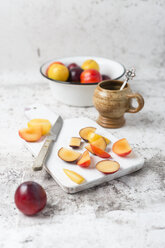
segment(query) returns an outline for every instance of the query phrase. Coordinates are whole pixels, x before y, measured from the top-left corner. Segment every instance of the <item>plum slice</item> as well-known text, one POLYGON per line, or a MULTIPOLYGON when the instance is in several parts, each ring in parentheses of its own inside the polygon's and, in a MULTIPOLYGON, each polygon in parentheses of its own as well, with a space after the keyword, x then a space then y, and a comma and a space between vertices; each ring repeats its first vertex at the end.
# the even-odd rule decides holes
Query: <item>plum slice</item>
POLYGON ((80 184, 84 182, 85 180, 82 176, 75 172, 71 170, 65 169, 63 169, 64 173, 74 182, 78 184, 80 184))
MULTIPOLYGON (((90 143, 95 146, 96 146, 101 149, 105 151, 107 145, 105 139, 102 137, 100 137, 100 138, 93 142, 90 143)), ((84 147, 89 151, 94 154, 94 153, 90 145, 89 143, 87 146, 84 147)))
POLYGON ((63 147, 61 148, 60 148, 58 152, 58 156, 64 161, 68 162, 72 162, 76 161, 80 156, 82 154, 76 151, 74 151, 63 147))
POLYGON ((121 139, 114 143, 112 147, 112 151, 118 155, 123 157, 131 153, 132 150, 128 142, 124 137, 123 139, 121 139))
POLYGON ((90 156, 88 151, 86 150, 82 155, 78 161, 77 164, 78 165, 82 167, 89 167, 91 162, 90 156))
POLYGON ((73 148, 79 148, 81 143, 81 138, 77 137, 72 137, 70 141, 70 142, 69 146, 73 148))
POLYGON ((108 144, 110 143, 110 140, 107 138, 98 134, 93 132, 89 132, 88 137, 87 138, 90 143, 91 143, 102 137, 105 139, 107 145, 108 144))
POLYGON ((99 162, 96 164, 96 169, 105 174, 110 174, 114 173, 118 171, 120 167, 120 164, 118 162, 111 160, 103 160, 99 162))
POLYGON ((111 155, 98 147, 91 144, 90 145, 92 150, 94 154, 102 158, 111 158, 111 155))
POLYGON ((42 131, 41 127, 27 127, 29 128, 24 128, 19 130, 19 136, 23 139, 28 142, 35 142, 39 140, 40 140, 40 139, 42 135, 42 131))
POLYGON ((89 132, 95 132, 96 130, 96 128, 94 127, 85 127, 87 128, 82 128, 79 132, 80 137, 85 141, 88 142, 88 136, 89 132))

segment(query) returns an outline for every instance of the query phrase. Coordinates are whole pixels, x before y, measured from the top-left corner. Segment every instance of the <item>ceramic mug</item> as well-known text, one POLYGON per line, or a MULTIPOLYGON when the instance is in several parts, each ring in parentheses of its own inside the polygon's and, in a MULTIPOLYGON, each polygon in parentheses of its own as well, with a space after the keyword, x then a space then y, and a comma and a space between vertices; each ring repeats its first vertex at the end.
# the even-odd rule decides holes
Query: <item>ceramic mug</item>
POLYGON ((99 83, 94 92, 93 98, 93 102, 95 107, 98 111, 99 112, 99 116, 97 122, 100 125, 106 128, 118 128, 124 125, 125 121, 124 117, 124 113, 136 113, 140 111, 143 107, 144 105, 144 100, 142 96, 140 94, 136 93, 132 93, 131 89, 128 83, 126 85, 123 90, 120 91, 120 88, 123 83, 122 81, 114 80, 107 80, 99 83), (138 104, 139 105, 135 108, 131 105, 132 99, 136 99, 138 104))

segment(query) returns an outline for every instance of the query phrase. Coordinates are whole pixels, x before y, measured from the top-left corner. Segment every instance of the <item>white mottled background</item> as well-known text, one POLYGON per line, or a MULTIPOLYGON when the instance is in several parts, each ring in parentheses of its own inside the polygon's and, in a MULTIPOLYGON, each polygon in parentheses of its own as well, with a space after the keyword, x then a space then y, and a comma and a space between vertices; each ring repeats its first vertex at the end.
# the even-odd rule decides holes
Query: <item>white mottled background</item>
POLYGON ((5 79, 4 73, 8 73, 12 78, 12 72, 22 74, 21 78, 18 77, 18 81, 23 79, 28 80, 28 75, 38 77, 38 67, 47 59, 65 56, 84 55, 89 55, 100 56, 114 59, 122 63, 128 67, 134 65, 137 69, 137 78, 142 79, 151 79, 164 78, 165 58, 165 17, 164 19, 165 4, 165 0, 82 0, 34 0, 4 0, 0 4, 0 79, 5 79))
POLYGON ((165 114, 165 93, 164 89, 165 79, 165 0, 42 0, 0 0, 0 7, 0 248, 114 248, 165 248, 165 242, 165 114), (90 55, 106 57, 123 63, 126 67, 135 66, 137 70, 137 77, 131 84, 132 89, 143 95, 145 100, 145 105, 142 111, 134 115, 126 113, 126 125, 122 128, 108 131, 117 137, 126 137, 132 146, 137 148, 145 160, 144 168, 137 172, 88 190, 72 195, 66 194, 45 171, 34 173, 31 168, 34 160, 30 153, 26 150, 18 136, 18 131, 27 121, 24 115, 24 107, 36 103, 44 103, 52 110, 61 114, 64 119, 72 117, 86 117, 96 120, 98 114, 94 108, 80 108, 70 107, 53 100, 48 84, 40 77, 39 68, 42 63, 52 58, 75 55, 90 55), (33 180, 41 184, 47 192, 48 200, 46 208, 36 216, 30 218, 25 216, 16 209, 14 202, 14 194, 18 185, 24 180, 33 180))

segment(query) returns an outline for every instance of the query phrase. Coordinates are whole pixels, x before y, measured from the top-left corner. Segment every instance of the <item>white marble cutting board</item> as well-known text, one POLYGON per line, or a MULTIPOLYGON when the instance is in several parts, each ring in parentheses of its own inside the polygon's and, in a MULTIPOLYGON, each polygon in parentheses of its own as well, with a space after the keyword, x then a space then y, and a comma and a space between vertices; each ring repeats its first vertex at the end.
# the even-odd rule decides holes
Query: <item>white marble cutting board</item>
MULTIPOLYGON (((131 154, 124 158, 118 156, 112 152, 111 147, 113 143, 118 139, 112 135, 105 129, 101 127, 95 122, 87 118, 73 118, 64 120, 63 126, 58 138, 58 139, 54 144, 51 155, 46 163, 45 167, 50 174, 61 187, 62 189, 68 193, 75 193, 89 188, 109 181, 131 173, 138 170, 142 168, 144 163, 144 159, 136 151, 136 154, 133 150, 131 154), (105 175, 97 170, 95 168, 95 164, 102 159, 96 156, 91 155, 91 163, 90 167, 86 168, 82 168, 74 163, 68 163, 60 159, 57 154, 59 149, 62 147, 67 147, 71 149, 69 146, 70 138, 74 136, 75 137, 79 137, 79 129, 89 126, 97 127, 96 133, 100 134, 110 139, 111 143, 107 147, 106 151, 110 153, 113 159, 120 163, 120 170, 113 174, 105 175), (79 185, 73 182, 67 177, 63 171, 63 168, 69 169, 74 171, 80 174, 85 178, 85 182, 79 185)), ((33 105, 25 108, 25 114, 28 119, 39 118, 44 118, 49 120, 53 124, 58 117, 58 115, 49 110, 46 106, 42 105, 33 105)), ((43 144, 44 138, 42 141, 33 143, 28 142, 24 142, 26 146, 29 148, 35 157, 38 154, 43 144)), ((77 151, 84 152, 86 143, 83 143, 83 146, 77 151)), ((126 137, 119 137, 122 138, 128 138, 126 137)))

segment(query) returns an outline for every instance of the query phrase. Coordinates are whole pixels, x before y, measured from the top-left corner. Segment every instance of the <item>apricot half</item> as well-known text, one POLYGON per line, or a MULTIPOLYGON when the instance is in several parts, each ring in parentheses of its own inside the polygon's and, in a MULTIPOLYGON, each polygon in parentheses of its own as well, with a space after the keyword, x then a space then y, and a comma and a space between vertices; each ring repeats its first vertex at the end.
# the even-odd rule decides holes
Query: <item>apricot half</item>
POLYGON ((96 169, 105 174, 110 174, 114 173, 118 171, 120 167, 120 164, 118 162, 110 160, 103 160, 99 162, 96 164, 96 169))
POLYGON ((49 120, 45 119, 33 119, 28 122, 28 127, 30 127, 41 128, 42 130, 42 135, 44 135, 48 134, 51 128, 51 124, 49 120))
POLYGON ((58 156, 64 161, 69 162, 73 162, 75 161, 80 157, 81 153, 75 151, 62 147, 58 152, 58 156))
POLYGON ((78 165, 82 167, 89 167, 91 162, 90 156, 88 151, 86 150, 82 155, 78 161, 77 164, 78 165))
POLYGON ((82 176, 75 172, 71 170, 65 169, 63 169, 64 173, 74 182, 78 184, 80 184, 84 182, 85 180, 82 176))
POLYGON ((29 128, 24 128, 19 130, 19 136, 23 139, 28 142, 35 142, 39 140, 40 140, 40 139, 42 135, 42 131, 40 127, 39 128, 31 127, 27 127, 29 128))
POLYGON ((85 141, 88 142, 88 136, 89 132, 95 132, 96 130, 96 128, 94 127, 88 127, 81 129, 79 132, 80 137, 85 141))
POLYGON ((123 139, 121 139, 114 143, 112 147, 112 151, 118 155, 123 157, 131 153, 132 150, 128 142, 124 137, 123 139))
MULTIPOLYGON (((93 142, 91 144, 105 151, 107 145, 105 139, 102 137, 100 137, 100 138, 93 142)), ((84 147, 89 151, 94 154, 94 153, 90 145, 89 143, 87 146, 84 147)))
POLYGON ((94 154, 102 158, 110 158, 111 156, 111 155, 98 147, 94 146, 95 145, 90 144, 91 147, 93 152, 94 152, 94 154))

